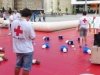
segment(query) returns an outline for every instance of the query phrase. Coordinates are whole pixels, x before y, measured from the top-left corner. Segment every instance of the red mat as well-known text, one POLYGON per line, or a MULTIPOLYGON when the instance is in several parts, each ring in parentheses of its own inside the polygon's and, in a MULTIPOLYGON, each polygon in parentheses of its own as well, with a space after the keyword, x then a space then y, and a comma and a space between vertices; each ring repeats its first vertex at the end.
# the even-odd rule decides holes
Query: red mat
MULTIPOLYGON (((79 36, 78 32, 74 29, 70 29, 68 30, 59 31, 50 33, 39 32, 36 32, 36 38, 34 42, 35 42, 35 46, 33 47, 35 47, 34 58, 38 58, 41 62, 41 64, 39 65, 34 65, 32 66, 32 70, 30 71, 30 75, 77 75, 87 73, 98 75, 100 75, 100 65, 92 65, 89 60, 90 56, 91 55, 85 54, 83 53, 82 49, 79 48, 79 44, 77 40, 78 36, 79 36), (76 51, 74 52, 73 48, 71 46, 67 46, 69 47, 69 51, 66 53, 64 53, 60 52, 60 46, 63 45, 68 45, 66 44, 65 43, 66 40, 74 40, 75 42, 76 51), (42 45, 45 41, 43 39, 44 36, 49 36, 50 38, 50 42, 49 40, 50 46, 50 48, 48 49, 42 49, 42 45), (62 41, 57 39, 59 35, 63 35, 64 37, 64 39, 62 41)), ((1 36, 0 34, 0 45, 1 47, 5 47, 6 53, 5 51, 5 56, 9 59, 8 61, 1 64, 0 67, 0 75, 14 75, 14 69, 16 58, 15 53, 13 53, 12 47, 12 43, 11 36, 7 36, 8 32, 8 30, 7 29, 3 29, 2 32, 3 32, 1 36)), ((88 47, 90 47, 91 49, 93 42, 93 34, 92 34, 88 36, 88 47)), ((21 73, 20 75, 22 75, 21 73)))

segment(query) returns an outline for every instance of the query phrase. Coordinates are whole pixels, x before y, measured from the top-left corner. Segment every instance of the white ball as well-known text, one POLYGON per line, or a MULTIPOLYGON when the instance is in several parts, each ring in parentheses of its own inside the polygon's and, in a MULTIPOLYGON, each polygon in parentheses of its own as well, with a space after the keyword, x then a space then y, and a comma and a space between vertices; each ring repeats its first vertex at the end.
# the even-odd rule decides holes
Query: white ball
POLYGON ((87 50, 87 53, 90 54, 91 54, 91 50, 87 50))
POLYGON ((1 50, 4 48, 0 47, 0 51, 1 50))
POLYGON ((45 37, 43 37, 43 39, 44 41, 45 37))
POLYGON ((3 61, 3 58, 0 57, 0 61, 3 61))
POLYGON ((63 52, 67 52, 67 49, 65 48, 63 48, 63 52))
POLYGON ((33 58, 32 63, 36 63, 36 59, 34 59, 33 58))
POLYGON ((46 48, 46 45, 42 45, 42 48, 46 48))
POLYGON ((74 47, 76 46, 72 45, 70 46, 74 47))
POLYGON ((70 40, 66 40, 66 43, 70 42, 68 41, 70 40))

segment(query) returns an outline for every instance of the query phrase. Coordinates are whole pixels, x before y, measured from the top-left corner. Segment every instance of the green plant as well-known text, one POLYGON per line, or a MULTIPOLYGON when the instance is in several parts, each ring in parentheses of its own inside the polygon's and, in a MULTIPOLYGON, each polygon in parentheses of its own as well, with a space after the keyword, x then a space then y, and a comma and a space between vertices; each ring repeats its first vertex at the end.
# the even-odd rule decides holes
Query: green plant
POLYGON ((10 8, 9 6, 9 11, 12 12, 11 6, 10 8))
POLYGON ((74 6, 73 10, 73 13, 76 14, 76 8, 74 6))
POLYGON ((2 9, 2 12, 6 11, 5 10, 4 6, 2 9))
POLYGON ((66 6, 65 10, 67 14, 68 12, 68 8, 66 6))
POLYGON ((62 10, 58 7, 57 6, 57 11, 61 11, 62 10))
POLYGON ((61 9, 59 7, 59 12, 61 12, 61 9))

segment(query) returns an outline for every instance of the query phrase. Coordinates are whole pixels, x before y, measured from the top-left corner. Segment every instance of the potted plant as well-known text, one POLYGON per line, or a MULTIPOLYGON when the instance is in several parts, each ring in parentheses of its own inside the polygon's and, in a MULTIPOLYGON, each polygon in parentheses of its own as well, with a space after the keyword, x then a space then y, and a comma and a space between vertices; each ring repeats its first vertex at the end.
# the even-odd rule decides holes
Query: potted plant
POLYGON ((76 14, 76 8, 74 6, 73 10, 73 14, 76 14))
POLYGON ((68 15, 68 8, 66 6, 65 10, 67 15, 68 15))
POLYGON ((61 16, 61 9, 59 7, 59 13, 61 16))
POLYGON ((9 9, 10 12, 12 12, 11 6, 9 9))
POLYGON ((4 6, 2 9, 2 12, 6 11, 5 10, 4 6))

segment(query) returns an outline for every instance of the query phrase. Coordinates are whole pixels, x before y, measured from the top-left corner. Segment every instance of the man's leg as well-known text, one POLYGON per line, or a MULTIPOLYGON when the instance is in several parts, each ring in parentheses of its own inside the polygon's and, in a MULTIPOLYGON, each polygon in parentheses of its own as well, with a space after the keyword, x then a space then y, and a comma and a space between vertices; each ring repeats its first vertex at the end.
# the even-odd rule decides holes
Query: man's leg
POLYGON ((88 30, 86 28, 84 31, 84 38, 85 46, 87 46, 87 36, 88 30))
POLYGON ((81 48, 83 42, 82 39, 84 38, 80 37, 80 46, 81 48))
POLYGON ((23 73, 22 75, 29 75, 29 71, 31 70, 32 65, 33 53, 34 52, 29 52, 31 53, 24 53, 23 63, 24 61, 23 68, 24 68, 23 73))
POLYGON ((15 71, 15 75, 19 75, 20 71, 21 67, 22 69, 23 63, 23 54, 21 53, 16 53, 17 60, 16 61, 15 71))
POLYGON ((87 37, 84 37, 85 46, 87 46, 87 37))
POLYGON ((29 71, 25 70, 23 70, 23 74, 21 75, 29 75, 29 71))
POLYGON ((78 31, 80 31, 80 49, 82 46, 83 40, 82 42, 83 36, 83 29, 82 28, 78 31))
POLYGON ((19 75, 20 72, 20 68, 15 68, 15 75, 19 75))

